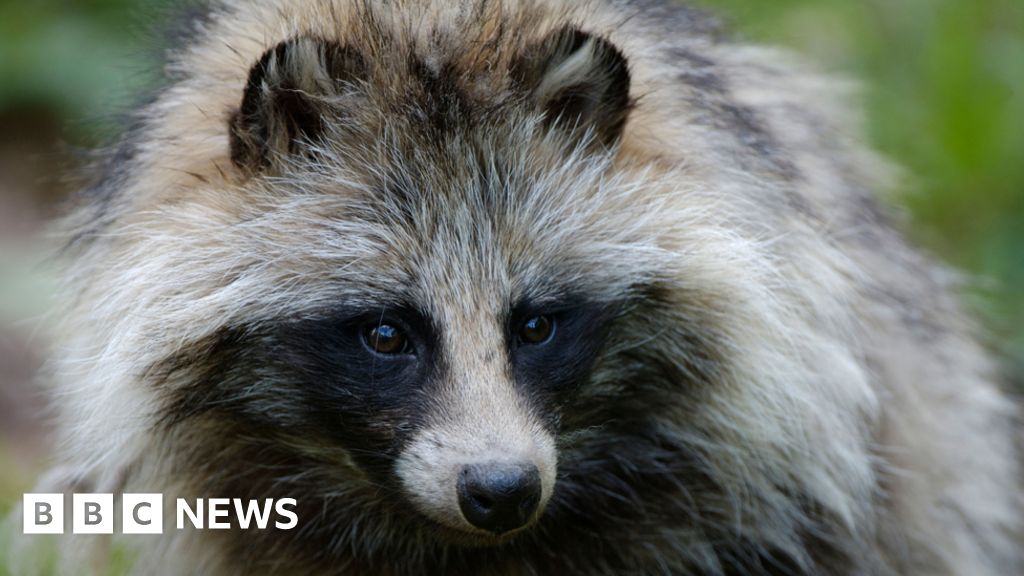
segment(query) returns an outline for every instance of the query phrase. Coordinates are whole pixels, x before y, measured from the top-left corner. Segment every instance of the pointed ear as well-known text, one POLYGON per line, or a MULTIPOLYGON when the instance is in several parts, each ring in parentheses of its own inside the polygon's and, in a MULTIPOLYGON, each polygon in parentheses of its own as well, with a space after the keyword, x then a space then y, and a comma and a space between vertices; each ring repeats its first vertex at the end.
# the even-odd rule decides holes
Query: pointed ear
POLYGON ((354 91, 356 83, 365 76, 365 63, 358 52, 335 43, 312 37, 299 37, 281 43, 266 52, 251 69, 239 109, 232 116, 229 122, 231 159, 236 166, 254 171, 263 170, 285 155, 299 153, 304 142, 313 141, 322 136, 324 114, 337 109, 337 97, 354 91))
POLYGON ((588 127, 593 129, 597 140, 607 146, 613 145, 620 138, 631 104, 629 96, 630 77, 626 60, 620 51, 608 41, 572 27, 566 27, 551 34, 544 40, 526 49, 514 65, 512 71, 513 78, 530 94, 531 99, 544 113, 546 123, 579 134, 588 127))

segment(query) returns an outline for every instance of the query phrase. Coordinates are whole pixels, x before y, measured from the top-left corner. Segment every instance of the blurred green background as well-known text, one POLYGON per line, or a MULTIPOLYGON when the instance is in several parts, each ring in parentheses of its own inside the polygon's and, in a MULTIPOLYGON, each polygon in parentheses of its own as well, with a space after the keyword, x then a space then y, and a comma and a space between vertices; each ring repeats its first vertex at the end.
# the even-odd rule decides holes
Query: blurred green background
MULTIPOLYGON (((788 46, 816 61, 823 69, 862 80, 870 141, 914 175, 901 189, 889 191, 893 201, 908 208, 916 240, 977 279, 970 303, 986 320, 992 346, 1004 356, 1010 381, 1024 391, 1024 10, 1022 0, 698 0, 717 11, 742 39, 788 46)), ((50 247, 43 226, 72 186, 61 177, 74 162, 75 151, 107 141, 117 133, 120 117, 158 77, 153 68, 163 46, 158 31, 168 11, 149 0, 1 0, 0 5, 0 516, 29 487, 46 460, 45 421, 37 416, 41 404, 31 379, 46 351, 45 313, 54 279, 40 260, 50 247)))

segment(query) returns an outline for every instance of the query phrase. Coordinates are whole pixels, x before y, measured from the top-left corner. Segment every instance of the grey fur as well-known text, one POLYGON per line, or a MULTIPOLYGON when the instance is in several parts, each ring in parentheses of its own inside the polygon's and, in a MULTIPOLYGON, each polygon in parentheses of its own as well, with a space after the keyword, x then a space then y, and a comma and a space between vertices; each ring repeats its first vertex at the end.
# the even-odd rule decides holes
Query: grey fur
MULTIPOLYGON (((711 19, 695 11, 647 2, 396 2, 233 0, 215 6, 167 66, 174 80, 140 115, 141 122, 97 184, 94 201, 73 217, 63 354, 56 360, 63 439, 62 464, 39 488, 161 492, 171 495, 295 496, 304 504, 296 532, 174 533, 136 541, 139 573, 556 574, 838 574, 999 575, 1020 573, 1021 471, 1013 437, 1017 408, 997 386, 997 370, 955 298, 956 276, 909 248, 873 195, 890 184, 892 169, 860 143, 844 82, 818 75, 789 54, 723 40, 711 19), (397 293, 420 304, 437 325, 448 371, 417 418, 382 431, 390 435, 412 434, 396 470, 417 508, 381 489, 346 449, 311 433, 286 362, 270 362, 282 322, 316 320, 333 305, 391 302, 397 293), (515 389, 501 354, 500 318, 508 304, 524 297, 543 302, 570 292, 616 308, 607 337, 587 380, 551 427, 515 389), (442 493, 424 490, 453 456, 488 450, 520 450, 544 462, 546 508, 534 525, 499 542, 463 535, 442 493), (300 37, 301 59, 266 68, 265 96, 280 86, 296 86, 303 117, 283 118, 268 104, 247 120, 238 116, 251 69, 270 49, 300 37), (519 74, 521 58, 567 25, 604 42, 568 65, 519 74), (600 101, 573 124, 543 116, 563 86, 585 78, 600 101), (614 60, 620 52, 628 64, 630 102, 614 100, 614 60), (337 57, 316 48, 318 41, 355 50, 337 57), (329 74, 333 62, 346 71, 343 83, 329 74)), ((102 565, 104 546, 69 538, 65 565, 78 568, 83 554, 102 565)))

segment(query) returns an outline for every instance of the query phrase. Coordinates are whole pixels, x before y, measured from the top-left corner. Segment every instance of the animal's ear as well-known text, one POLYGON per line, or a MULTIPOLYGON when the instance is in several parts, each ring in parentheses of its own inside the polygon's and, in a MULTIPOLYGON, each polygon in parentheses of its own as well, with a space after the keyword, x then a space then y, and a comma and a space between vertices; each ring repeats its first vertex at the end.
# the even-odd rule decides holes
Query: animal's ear
POLYGON ((532 101, 544 111, 546 123, 576 133, 591 127, 597 140, 609 147, 620 138, 631 104, 629 95, 630 77, 626 59, 616 47, 606 40, 572 27, 566 27, 551 33, 548 37, 525 50, 512 67, 512 78, 528 92, 532 101))
POLYGON ((274 164, 274 159, 299 152, 301 146, 322 136, 324 113, 336 112, 339 97, 354 92, 359 81, 365 77, 365 63, 359 53, 350 48, 317 38, 302 36, 283 42, 266 52, 251 69, 239 109, 231 116, 229 128, 231 160, 239 167, 255 171, 262 170, 274 164))

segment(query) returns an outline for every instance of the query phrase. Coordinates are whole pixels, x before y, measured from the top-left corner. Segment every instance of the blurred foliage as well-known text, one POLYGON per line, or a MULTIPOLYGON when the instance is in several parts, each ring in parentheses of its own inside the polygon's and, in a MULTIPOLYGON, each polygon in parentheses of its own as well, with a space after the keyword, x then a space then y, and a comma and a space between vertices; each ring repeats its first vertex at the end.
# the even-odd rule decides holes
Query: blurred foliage
POLYGON ((140 26, 147 7, 154 4, 151 0, 0 0, 0 110, 19 109, 57 113, 71 129, 71 138, 79 143, 96 141, 110 136, 114 124, 109 120, 126 109, 144 87, 151 85, 157 76, 151 62, 157 44, 146 37, 153 25, 140 26))
POLYGON ((856 77, 863 83, 868 135, 875 146, 908 169, 911 176, 903 189, 893 191, 897 202, 908 207, 917 241, 977 278, 971 302, 987 319, 994 346, 1006 356, 1011 379, 1024 391, 1024 2, 1018 0, 791 0, 700 0, 701 4, 715 8, 747 38, 791 46, 827 70, 856 77))

